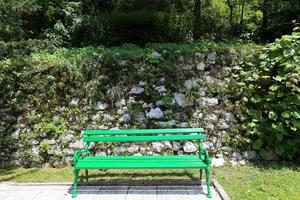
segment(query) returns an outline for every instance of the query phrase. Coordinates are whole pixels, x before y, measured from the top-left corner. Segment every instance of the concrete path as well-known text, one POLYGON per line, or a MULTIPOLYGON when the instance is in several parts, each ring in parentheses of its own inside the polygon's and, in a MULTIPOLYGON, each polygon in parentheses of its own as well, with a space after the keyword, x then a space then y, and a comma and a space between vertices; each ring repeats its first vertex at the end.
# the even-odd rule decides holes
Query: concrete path
MULTIPOLYGON (((75 200, 146 200, 203 200, 210 199, 206 197, 206 185, 200 186, 190 185, 192 186, 185 185, 181 186, 78 186, 78 195, 75 200)), ((71 192, 72 188, 68 185, 23 185, 25 184, 16 185, 8 183, 0 183, 0 200, 60 200, 71 199, 71 192)), ((213 197, 209 200, 221 200, 214 188, 211 186, 213 197)))

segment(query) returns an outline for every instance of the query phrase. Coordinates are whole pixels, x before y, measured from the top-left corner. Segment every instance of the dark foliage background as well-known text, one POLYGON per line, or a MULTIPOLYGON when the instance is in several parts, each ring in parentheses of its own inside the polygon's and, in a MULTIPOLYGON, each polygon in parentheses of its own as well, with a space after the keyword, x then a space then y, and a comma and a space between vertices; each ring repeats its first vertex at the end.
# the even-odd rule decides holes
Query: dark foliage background
POLYGON ((219 40, 224 41, 230 39, 252 40, 262 42, 272 41, 283 34, 289 34, 299 21, 300 15, 300 4, 298 0, 214 0, 110 0, 76 0, 72 1, 66 0, 0 0, 0 40, 5 42, 32 39, 51 39, 56 45, 65 46, 76 46, 97 45, 101 44, 109 46, 130 43, 141 45, 153 42, 188 42, 205 39, 219 40))

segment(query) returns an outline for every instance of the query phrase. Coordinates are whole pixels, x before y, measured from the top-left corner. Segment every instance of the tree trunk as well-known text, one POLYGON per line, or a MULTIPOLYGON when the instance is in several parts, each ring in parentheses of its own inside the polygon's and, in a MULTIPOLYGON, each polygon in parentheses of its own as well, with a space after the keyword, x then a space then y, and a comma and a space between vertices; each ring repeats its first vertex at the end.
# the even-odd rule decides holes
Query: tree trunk
POLYGON ((267 31, 268 29, 268 0, 263 0, 262 5, 262 11, 263 15, 262 22, 262 35, 264 40, 266 40, 266 39, 268 35, 267 31))
POLYGON ((232 24, 233 12, 233 6, 231 2, 229 1, 231 0, 227 0, 227 3, 230 10, 229 20, 231 28, 232 28, 232 24))
POLYGON ((194 26, 194 30, 195 38, 198 39, 200 35, 199 33, 199 29, 201 32, 202 28, 202 0, 194 0, 194 15, 195 19, 194 26))
POLYGON ((194 3, 194 10, 195 22, 197 23, 201 22, 201 18, 202 12, 201 14, 202 10, 202 4, 201 0, 195 0, 194 3))
POLYGON ((243 32, 244 24, 244 14, 245 0, 242 0, 241 14, 240 19, 240 32, 243 32))

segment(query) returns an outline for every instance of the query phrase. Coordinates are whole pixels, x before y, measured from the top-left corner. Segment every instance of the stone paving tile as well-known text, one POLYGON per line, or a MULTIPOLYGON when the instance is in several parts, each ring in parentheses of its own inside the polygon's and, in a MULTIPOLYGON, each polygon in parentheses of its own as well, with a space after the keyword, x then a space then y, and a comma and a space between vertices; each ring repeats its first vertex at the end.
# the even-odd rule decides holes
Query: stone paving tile
MULTIPOLYGON (((205 184, 202 186, 78 186, 78 195, 75 200, 208 200, 206 196, 206 186, 205 184)), ((72 200, 71 195, 72 191, 72 187, 67 185, 37 185, 33 186, 15 185, 0 183, 0 200, 72 200)), ((216 192, 212 186, 212 190, 213 198, 209 200, 212 200, 221 200, 216 192)))
MULTIPOLYGON (((189 200, 205 200, 210 199, 206 197, 207 192, 207 188, 205 184, 201 185, 203 186, 186 186, 186 189, 188 194, 189 200)), ((211 187, 212 197, 213 200, 221 200, 221 199, 213 187, 211 187)))
POLYGON ((8 197, 7 196, 5 200, 32 200, 37 199, 39 194, 40 194, 40 191, 36 190, 18 190, 14 191, 10 191, 8 197))
POLYGON ((157 186, 130 186, 126 197, 126 200, 157 200, 157 186))
POLYGON ((157 199, 160 200, 181 200, 186 199, 188 198, 188 194, 186 190, 185 186, 159 186, 157 189, 157 199))
POLYGON ((70 195, 67 190, 61 191, 62 190, 57 190, 57 191, 50 189, 45 190, 41 191, 41 192, 38 198, 36 199, 39 200, 70 200, 72 199, 70 195))
POLYGON ((7 191, 0 191, 0 199, 3 200, 4 200, 9 196, 9 192, 7 191))
POLYGON ((99 191, 97 194, 100 200, 126 200, 126 197, 128 192, 129 186, 103 186, 99 191))

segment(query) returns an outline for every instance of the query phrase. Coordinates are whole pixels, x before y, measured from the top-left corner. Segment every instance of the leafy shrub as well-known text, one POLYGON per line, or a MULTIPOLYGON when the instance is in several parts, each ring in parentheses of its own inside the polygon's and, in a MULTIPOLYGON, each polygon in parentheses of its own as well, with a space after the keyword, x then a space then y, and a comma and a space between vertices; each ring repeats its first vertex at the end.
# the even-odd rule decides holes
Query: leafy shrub
POLYGON ((25 150, 19 151, 17 155, 17 157, 20 163, 20 165, 26 167, 24 168, 29 168, 30 166, 34 161, 35 156, 34 155, 32 150, 31 149, 27 149, 25 150))
POLYGON ((295 29, 295 32, 291 35, 284 35, 281 39, 277 39, 274 43, 267 45, 263 50, 258 53, 252 61, 246 61, 241 63, 241 67, 237 67, 238 73, 237 84, 243 87, 240 94, 239 107, 243 110, 244 114, 241 118, 243 122, 243 128, 253 148, 259 151, 262 156, 266 155, 271 151, 275 152, 280 157, 290 159, 295 158, 300 152, 300 73, 300 34, 299 29, 295 29))
POLYGON ((53 50, 55 47, 53 43, 47 40, 34 40, 30 39, 28 40, 24 40, 16 42, 7 42, 0 41, 0 60, 5 58, 14 57, 21 57, 25 55, 29 55, 30 53, 35 52, 41 50, 53 50))

